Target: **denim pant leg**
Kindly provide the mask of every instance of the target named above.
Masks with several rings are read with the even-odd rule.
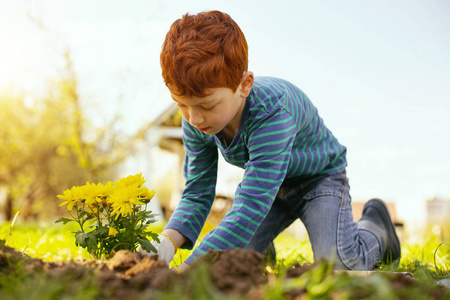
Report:
[[[333,175],[320,175],[290,183],[282,186],[269,213],[246,248],[253,249],[263,253],[271,241],[297,218],[301,219],[307,229],[314,254],[314,259],[335,257],[335,267],[341,269],[370,270],[377,261],[380,255],[378,242],[372,234],[364,230],[359,231],[353,219],[348,181],[345,172]]]
[[[380,248],[377,239],[369,232],[357,229],[357,223],[353,221],[353,217],[350,198],[348,180],[344,172],[342,173],[325,177],[314,187],[303,196],[304,204],[299,212],[299,216],[307,229],[314,254],[314,259],[334,257],[335,264],[335,268],[339,269],[362,270],[371,270],[380,256]]]

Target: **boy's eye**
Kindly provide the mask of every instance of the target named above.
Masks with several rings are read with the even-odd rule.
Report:
[[[211,110],[216,106],[202,106],[203,109],[207,111]]]

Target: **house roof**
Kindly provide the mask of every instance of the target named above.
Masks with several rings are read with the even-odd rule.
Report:
[[[158,115],[152,123],[153,126],[158,127],[181,127],[181,120],[182,116],[180,111],[176,103],[171,103],[162,113]]]
[[[151,128],[150,134],[154,135],[155,133],[161,139],[177,140],[181,141],[182,135],[182,127],[181,129],[182,116],[180,111],[176,103],[172,103],[163,111],[151,122],[150,122],[148,127]]]

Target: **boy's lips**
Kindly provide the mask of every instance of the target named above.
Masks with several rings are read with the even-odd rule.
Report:
[[[206,127],[202,128],[197,128],[198,130],[203,132],[208,130],[212,127]]]

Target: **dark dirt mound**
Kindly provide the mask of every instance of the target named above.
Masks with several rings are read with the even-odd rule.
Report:
[[[129,251],[123,250],[118,251],[109,261],[95,260],[76,260],[68,262],[44,262],[40,259],[32,258],[25,254],[7,246],[3,245],[0,249],[0,272],[8,272],[8,269],[12,270],[20,265],[25,275],[32,272],[41,271],[48,275],[48,279],[57,278],[62,278],[69,275],[72,280],[77,280],[94,274],[100,285],[102,296],[108,299],[131,299],[144,291],[161,290],[168,288],[172,279],[176,274],[169,269],[165,262],[158,261],[156,256],[146,256],[139,253],[133,253]]]
[[[220,251],[210,251],[193,265],[193,269],[198,264],[205,264],[209,267],[212,282],[217,289],[226,294],[234,294],[241,295],[246,294],[251,290],[258,287],[262,284],[267,283],[267,277],[263,274],[264,268],[264,256],[254,251],[246,251],[239,249],[232,249],[234,250]]]
[[[205,278],[212,283],[217,290],[225,294],[243,295],[267,282],[267,278],[263,273],[263,256],[256,252],[246,252],[242,250],[212,251],[197,261],[188,272],[179,275],[169,269],[166,263],[157,260],[157,256],[149,256],[120,249],[109,261],[93,260],[76,260],[69,262],[44,262],[40,259],[32,258],[25,254],[3,245],[0,249],[0,270],[22,263],[24,270],[28,272],[40,270],[46,272],[50,278],[64,276],[68,274],[75,280],[84,276],[89,272],[94,273],[99,280],[103,296],[109,299],[129,299],[136,295],[145,293],[151,297],[153,291],[169,290],[176,284],[188,290],[194,288],[187,285],[192,285],[192,276],[199,276],[203,269]]]

